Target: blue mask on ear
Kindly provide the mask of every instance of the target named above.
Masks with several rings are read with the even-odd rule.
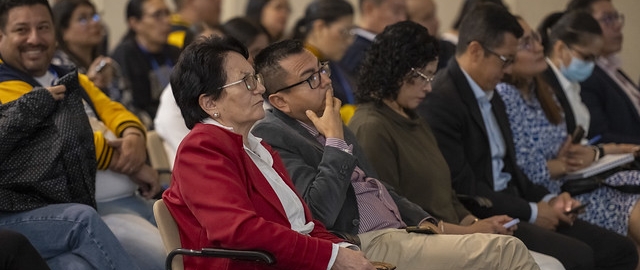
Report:
[[[572,57],[572,59],[568,67],[564,67],[564,65],[561,65],[560,70],[563,75],[571,82],[581,82],[587,79],[591,74],[596,64],[592,61],[585,61],[576,57]]]

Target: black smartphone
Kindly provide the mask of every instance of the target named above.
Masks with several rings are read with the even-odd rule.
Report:
[[[570,210],[565,212],[566,215],[573,214],[578,214],[582,212],[589,204],[588,202],[583,204],[582,204],[573,208]]]
[[[427,227],[421,228],[423,227],[413,226],[408,226],[407,228],[406,226],[406,231],[410,233],[414,233],[429,234],[439,234],[431,228]]]
[[[584,137],[585,133],[585,131],[583,127],[579,125],[577,125],[572,135],[572,143],[575,144],[579,144]]]

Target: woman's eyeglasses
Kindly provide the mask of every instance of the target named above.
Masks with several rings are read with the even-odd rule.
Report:
[[[319,70],[311,74],[307,79],[279,89],[273,92],[272,94],[278,93],[278,92],[295,87],[302,84],[306,82],[308,83],[311,89],[315,89],[319,87],[321,83],[321,75],[324,74],[330,77],[331,75],[331,71],[328,65],[328,62],[322,62],[321,61]]]
[[[525,50],[532,51],[535,47],[535,45],[541,43],[541,37],[537,32],[533,31],[532,30],[531,35],[521,37],[518,47],[518,50]]]
[[[258,83],[264,85],[263,75],[259,74],[249,74],[242,79],[222,86],[218,88],[218,90],[242,83],[243,82],[244,82],[247,90],[251,91],[255,91],[258,87]]]
[[[81,16],[78,20],[79,24],[84,25],[82,26],[87,25],[91,22],[98,22],[101,20],[101,16],[99,14],[95,13],[93,15],[89,16]]]
[[[435,78],[435,75],[429,76],[426,75],[414,68],[411,68],[411,71],[415,72],[423,81],[424,82],[424,86],[426,86],[432,82]]]

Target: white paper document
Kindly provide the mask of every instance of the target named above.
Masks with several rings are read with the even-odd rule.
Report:
[[[590,177],[622,165],[632,162],[634,159],[634,154],[607,154],[597,161],[590,166],[580,170],[574,172],[568,173],[564,178],[568,180],[585,178]]]

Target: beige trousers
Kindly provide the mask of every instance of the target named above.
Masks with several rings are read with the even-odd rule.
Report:
[[[495,270],[502,269],[540,269],[526,247],[519,239],[509,236],[490,234],[451,235],[432,235],[412,233],[408,233],[402,229],[384,229],[360,234],[361,248],[367,258],[372,261],[381,261],[394,264],[398,270],[457,269]]]

